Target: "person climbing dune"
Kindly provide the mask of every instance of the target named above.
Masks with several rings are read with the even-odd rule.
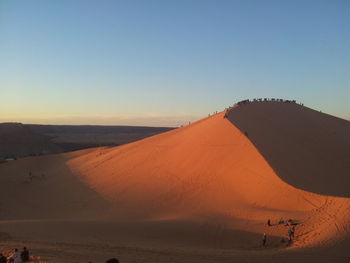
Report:
[[[272,226],[271,223],[270,219],[268,219],[267,224],[268,226]]]
[[[291,238],[295,239],[294,238],[295,230],[295,226],[294,226],[290,229],[291,231]]]

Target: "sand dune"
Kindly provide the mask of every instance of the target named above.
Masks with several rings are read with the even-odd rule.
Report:
[[[288,183],[298,188],[322,194],[338,196],[350,197],[349,181],[350,163],[350,122],[297,104],[290,103],[273,102],[256,102],[234,108],[228,115],[230,121],[243,132],[247,132],[250,139],[280,177]]]
[[[303,237],[295,244],[302,246],[313,246],[339,238],[341,234],[331,220],[323,220],[323,214],[336,214],[332,209],[338,209],[335,223],[347,228],[349,203],[348,199],[327,197],[296,189],[282,181],[246,136],[220,113],[189,126],[131,144],[103,151],[93,152],[70,160],[67,165],[99,194],[114,203],[118,204],[119,211],[114,216],[123,218],[156,220],[165,219],[193,219],[220,222],[224,227],[259,233],[268,231],[275,236],[285,236],[285,228],[276,228],[266,229],[266,219],[292,218],[304,222],[304,230],[299,234]],[[314,237],[306,233],[316,225]]]
[[[318,260],[326,263],[331,257],[334,262],[347,262],[350,227],[350,199],[335,196],[336,187],[330,188],[334,197],[305,191],[320,190],[327,188],[309,188],[308,179],[304,174],[296,179],[295,184],[288,184],[285,178],[252,142],[251,133],[259,132],[258,128],[250,130],[247,138],[235,124],[233,116],[239,107],[230,112],[230,119],[226,119],[223,112],[184,127],[122,146],[109,148],[98,148],[64,154],[30,158],[0,165],[0,184],[9,186],[7,190],[0,192],[0,230],[7,245],[17,240],[31,240],[33,247],[50,247],[63,249],[72,243],[82,256],[84,252],[99,261],[102,255],[93,255],[88,247],[107,252],[116,251],[125,256],[124,262],[133,262],[142,256],[153,262],[165,262],[167,256],[175,262],[232,262],[233,257],[237,262],[264,262],[272,256],[278,262],[284,262]],[[288,227],[276,223],[281,217],[294,219],[301,223],[297,226],[295,242],[281,253],[281,249],[287,246],[279,241],[286,236]],[[268,250],[261,248],[261,233],[268,233]],[[337,175],[344,184],[348,182],[345,175],[349,170],[343,170]],[[50,255],[55,262],[77,262],[67,260],[71,255],[62,260],[59,256]],[[338,155],[329,155],[330,165],[337,163]],[[319,180],[314,183],[325,184],[331,176]],[[28,182],[28,170],[37,177]],[[310,161],[313,165],[317,164],[317,154]],[[268,227],[265,222],[270,218],[274,226]],[[339,195],[344,195],[343,188],[339,188]],[[348,169],[344,163],[341,169]],[[284,154],[288,160],[290,155]]]

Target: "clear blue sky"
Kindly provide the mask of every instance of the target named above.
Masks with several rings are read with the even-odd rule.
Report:
[[[350,0],[254,1],[247,0],[237,1],[214,0],[154,1],[146,0],[114,1],[98,0],[92,1],[0,0],[0,121],[17,121],[32,123],[162,125],[176,125],[205,116],[210,112],[222,109],[241,99],[259,97],[273,97],[295,99],[311,107],[350,120]]]

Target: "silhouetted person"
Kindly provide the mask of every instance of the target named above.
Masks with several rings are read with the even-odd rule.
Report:
[[[7,259],[1,252],[0,255],[0,263],[7,263]]]
[[[295,226],[294,225],[291,229],[291,238],[295,239],[294,238],[295,230]]]
[[[262,242],[263,247],[265,247],[266,246],[267,238],[266,234],[264,232]]]
[[[21,253],[21,258],[23,262],[28,262],[29,260],[29,250],[25,247],[24,247],[22,252]]]
[[[268,219],[267,224],[269,226],[271,226],[271,222],[270,219]]]
[[[291,227],[289,230],[288,228],[288,238],[290,243],[291,243],[293,234],[292,231]]]
[[[228,116],[228,111],[229,113],[228,108],[225,113],[224,118],[227,118]]]
[[[31,171],[29,171],[29,181],[32,181],[33,180],[33,176]]]
[[[21,261],[21,257],[20,253],[17,248],[16,248],[13,253],[8,259],[9,259],[9,262],[20,263],[21,263],[22,259]]]
[[[106,263],[119,263],[119,260],[115,258],[114,258],[107,260]]]

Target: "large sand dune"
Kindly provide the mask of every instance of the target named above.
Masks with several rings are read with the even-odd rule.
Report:
[[[10,189],[0,193],[1,200],[0,209],[0,228],[7,246],[17,240],[32,240],[32,247],[47,247],[73,250],[68,244],[74,244],[79,255],[89,256],[100,261],[103,256],[91,253],[91,248],[100,249],[105,256],[112,251],[121,255],[125,262],[141,261],[140,257],[156,262],[221,262],[264,262],[272,257],[276,262],[288,262],[317,260],[321,262],[347,262],[349,258],[350,199],[336,196],[333,188],[333,197],[309,192],[308,177],[297,178],[298,185],[291,185],[282,180],[277,169],[270,164],[250,140],[245,134],[230,121],[236,109],[230,112],[230,120],[224,117],[224,112],[207,118],[190,125],[123,146],[110,148],[99,148],[66,154],[29,158],[0,165],[0,183]],[[301,224],[297,226],[295,242],[286,250],[280,250],[286,246],[279,241],[286,236],[288,227],[275,224],[281,218],[298,220]],[[66,258],[74,258],[73,251],[67,254],[65,259],[51,255],[56,262],[77,262]],[[268,249],[261,249],[261,233],[268,233]],[[348,185],[346,174],[350,172],[342,170],[341,181]],[[29,169],[37,177],[27,182]],[[270,218],[275,226],[268,227],[265,222]],[[330,154],[329,161],[333,165],[332,158],[339,158]],[[320,179],[322,185],[326,180]]]
[[[350,122],[294,103],[270,102],[254,102],[236,107],[229,112],[228,117],[231,122],[243,132],[247,132],[249,138],[281,178],[293,186],[317,193],[338,196],[350,197],[349,179],[350,167]]]

